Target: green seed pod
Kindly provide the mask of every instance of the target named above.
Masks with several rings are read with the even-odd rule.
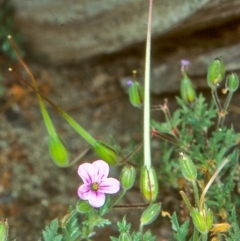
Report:
[[[117,163],[117,159],[118,157],[116,151],[111,147],[105,143],[101,141],[96,141],[93,146],[93,148],[96,153],[100,158],[106,162],[111,165],[115,165]]]
[[[187,179],[189,181],[195,181],[197,177],[197,170],[193,162],[189,156],[184,154],[181,154],[180,164],[181,164],[182,173],[185,179]]]
[[[121,233],[121,235],[119,237],[119,241],[132,241],[131,235],[127,232],[125,232]]]
[[[76,208],[78,212],[83,213],[87,213],[93,209],[93,207],[86,201],[81,200],[77,202],[77,206]]]
[[[3,241],[7,241],[8,239],[8,222],[6,221],[0,221],[0,240]]]
[[[66,147],[63,143],[61,139],[58,135],[50,135],[48,140],[49,150],[51,157],[55,163],[57,165],[60,167],[64,167],[68,166],[69,162],[69,155],[68,151]]]
[[[136,176],[136,172],[135,168],[131,165],[126,165],[122,170],[120,176],[120,180],[121,186],[122,188],[127,190],[131,188],[133,185],[135,181]]]
[[[212,210],[208,209],[206,215],[206,225],[208,230],[210,230],[212,228],[213,222],[213,215]]]
[[[161,204],[159,203],[154,203],[156,204],[151,204],[142,214],[140,219],[141,225],[142,226],[144,226],[150,224],[157,218],[160,213],[161,209]]]
[[[191,81],[188,77],[186,73],[184,73],[183,78],[181,81],[180,92],[182,99],[187,103],[192,103],[196,98],[196,94],[195,89],[194,89]]]
[[[218,85],[223,79],[225,74],[225,68],[223,63],[222,58],[216,58],[209,66],[208,70],[207,79],[208,84],[210,88],[216,88]]]
[[[193,221],[194,225],[198,230],[199,232],[203,234],[207,234],[210,230],[212,226],[213,222],[213,215],[211,210],[209,208],[207,212],[204,210],[203,209],[200,213],[197,209],[193,209],[191,210],[191,214]]]
[[[204,219],[201,215],[197,210],[198,209],[192,209],[191,214],[193,221],[194,225],[198,230],[201,233],[207,233],[207,229],[205,220]]]
[[[140,183],[140,187],[142,195],[144,199],[147,203],[153,202],[156,200],[158,193],[158,182],[157,175],[155,169],[151,166],[149,169],[147,166],[143,166],[141,170]]]
[[[131,104],[135,107],[142,107],[144,98],[144,93],[142,85],[139,82],[135,81],[134,81],[129,88],[129,95]]]
[[[226,88],[231,92],[233,92],[237,90],[239,86],[239,79],[236,73],[230,73],[232,74],[228,74],[226,80]]]

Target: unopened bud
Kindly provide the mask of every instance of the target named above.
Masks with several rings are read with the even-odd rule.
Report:
[[[204,211],[203,209],[200,213],[197,209],[193,209],[191,210],[191,214],[193,221],[194,225],[198,230],[200,233],[205,234],[209,232],[212,226],[213,222],[213,215],[211,210],[209,208],[206,213],[205,209]]]
[[[154,168],[154,167],[150,166],[152,167],[143,166],[141,170],[140,183],[140,187],[142,195],[144,199],[147,203],[153,202],[156,200],[158,193],[158,181],[156,172]]]
[[[232,74],[228,74],[226,80],[226,88],[231,92],[233,92],[237,90],[239,86],[239,79],[236,73],[230,73]]]
[[[57,135],[50,135],[49,138],[48,142],[50,155],[51,157],[55,163],[57,165],[60,167],[66,167],[69,163],[69,156],[68,151],[66,147],[59,136]]]
[[[218,86],[219,83],[223,80],[225,73],[225,68],[223,63],[222,58],[216,58],[209,66],[208,71],[207,78],[208,86],[209,84],[210,88],[214,88]]]
[[[157,218],[160,213],[161,209],[161,204],[159,203],[154,203],[156,204],[151,204],[142,214],[140,219],[141,225],[142,226],[144,226],[150,224]]]
[[[197,176],[197,170],[193,162],[189,156],[182,153],[181,152],[181,157],[180,162],[183,176],[185,176],[183,177],[189,181],[195,181],[195,180]]]
[[[127,190],[131,188],[133,186],[136,176],[136,172],[135,168],[131,165],[127,165],[122,169],[121,173],[120,178],[121,187]]]
[[[93,208],[89,203],[89,202],[81,200],[79,202],[78,200],[77,206],[76,208],[78,212],[83,213],[87,213],[92,210],[93,210]]]
[[[196,94],[195,89],[194,89],[191,81],[188,77],[186,73],[184,73],[183,78],[181,81],[180,91],[182,99],[186,102],[188,103],[192,103],[195,99],[196,98]]]
[[[118,157],[116,151],[111,147],[107,144],[101,141],[96,141],[93,146],[93,148],[96,153],[99,157],[100,158],[106,162],[111,165],[113,165],[117,163],[117,159]]]
[[[131,104],[136,107],[142,107],[144,98],[144,93],[142,85],[139,82],[135,81],[133,82],[132,83],[129,88],[129,96]]]
[[[7,220],[5,221],[0,221],[0,240],[3,241],[7,241],[8,239],[8,224]]]

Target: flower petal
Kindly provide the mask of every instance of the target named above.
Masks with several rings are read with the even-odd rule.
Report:
[[[89,184],[82,184],[78,189],[78,195],[80,198],[80,199],[84,200],[88,200],[89,198],[90,192],[91,190]]]
[[[108,178],[104,180],[100,183],[99,182],[99,187],[98,191],[105,193],[115,193],[119,191],[120,189],[120,183],[117,179],[113,178]]]
[[[102,206],[105,202],[105,194],[97,191],[91,191],[89,192],[89,196],[88,200],[90,205],[96,208],[98,208]]]
[[[92,179],[95,175],[95,169],[93,165],[89,163],[83,163],[85,164],[81,164],[78,169],[78,173],[79,175],[82,179],[84,183],[89,183],[90,185],[93,181]]]
[[[109,165],[105,162],[101,160],[98,160],[94,162],[91,164],[95,167],[97,178],[98,179],[94,180],[95,182],[100,183],[102,179],[103,180],[106,179],[109,173]]]

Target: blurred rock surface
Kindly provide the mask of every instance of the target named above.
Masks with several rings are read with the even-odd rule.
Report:
[[[94,0],[88,1],[84,0],[76,1],[72,0],[68,1],[60,0],[56,1],[50,0],[45,0],[41,1],[35,0],[12,0],[17,9],[19,27],[22,33],[26,36],[33,51],[37,54],[42,54],[55,64],[63,64],[72,60],[70,59],[81,60],[91,57],[98,54],[112,53],[120,50],[134,43],[141,42],[145,40],[148,9],[148,1],[144,0],[123,0],[119,1],[113,0]],[[210,0],[180,0],[182,1],[157,0],[154,5],[153,34],[155,36],[160,35],[167,30],[171,29],[175,25],[195,12]]]
[[[119,58],[123,61],[129,57],[134,58],[139,62],[139,66],[143,66],[144,56],[144,47],[148,9],[148,2],[144,0],[123,0],[119,1],[113,0],[93,0],[89,1],[83,0],[76,1],[72,0],[67,2],[63,0],[55,1],[21,0],[23,1],[11,0],[16,7],[17,22],[19,30],[25,37],[30,51],[39,61],[59,66],[67,64],[78,64],[81,69],[81,63],[85,64],[92,60],[97,61],[108,60],[110,64]],[[195,87],[205,87],[204,79],[206,74],[207,66],[212,59],[221,55],[226,63],[226,70],[238,70],[239,66],[240,54],[238,50],[238,40],[240,36],[240,1],[234,0],[229,1],[225,0],[155,0],[154,4],[152,34],[153,38],[152,85],[152,93],[159,94],[165,92],[174,92],[178,89],[180,78],[180,61],[183,57],[191,61],[189,72],[192,78],[197,79]],[[130,67],[134,69],[135,65]]]

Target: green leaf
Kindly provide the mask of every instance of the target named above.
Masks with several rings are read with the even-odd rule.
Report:
[[[110,240],[113,241],[119,241],[119,239],[114,237],[110,237]]]
[[[63,218],[61,223],[62,223],[63,240],[64,241],[74,241],[78,239],[81,235],[80,226],[78,221],[77,214],[78,212],[74,209],[69,211],[71,212],[69,213]]]
[[[125,232],[129,232],[131,227],[131,224],[128,224],[126,221],[126,216],[124,216],[122,220],[122,222],[117,222],[118,229],[120,233]]]
[[[178,231],[180,226],[179,225],[177,217],[176,212],[174,212],[171,218],[172,226],[172,228],[174,231]]]
[[[231,217],[230,215],[229,220],[231,223],[231,228],[229,230],[229,236],[225,236],[226,240],[229,241],[234,241],[239,240],[240,234],[240,229],[237,218],[236,208],[237,207],[233,206],[231,212]]]
[[[58,219],[53,219],[55,220],[52,220],[48,226],[47,225],[44,231],[43,230],[43,235],[44,241],[62,241],[62,235],[59,235],[58,232],[59,224]]]
[[[110,221],[107,219],[100,218],[96,220],[95,225],[95,226],[99,227],[103,227],[107,225],[111,225],[111,221]]]
[[[180,226],[178,220],[176,213],[177,212],[174,212],[171,218],[172,225],[172,229],[175,231],[175,235],[174,235],[177,241],[185,241],[188,233],[189,220],[188,220],[185,222]]]

